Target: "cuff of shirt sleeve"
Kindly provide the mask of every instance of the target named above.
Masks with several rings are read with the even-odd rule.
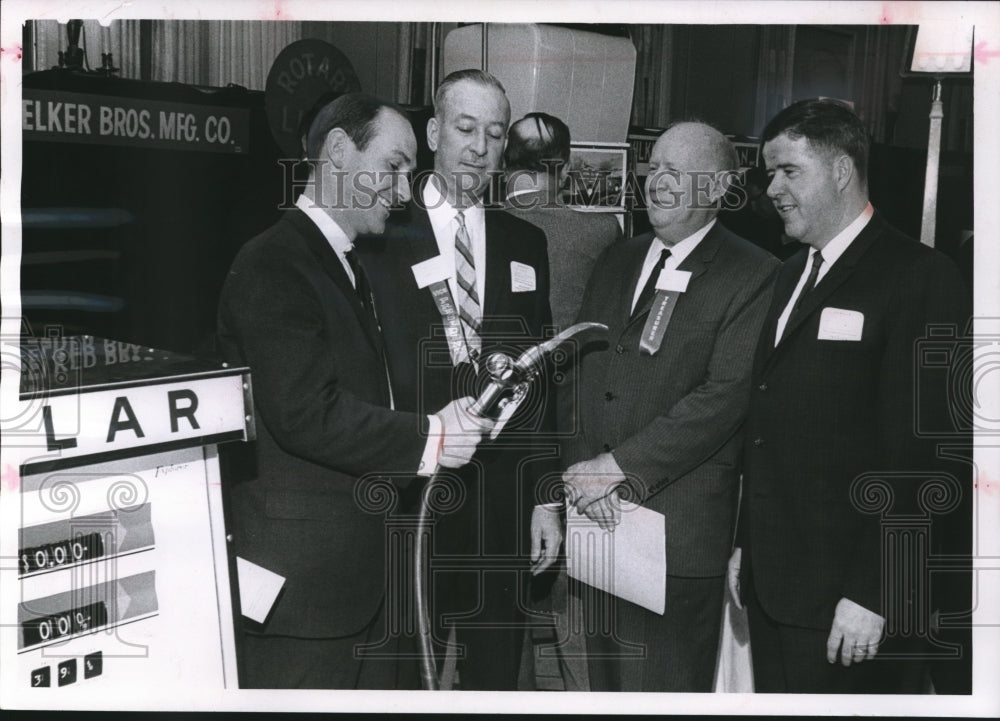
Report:
[[[436,469],[443,431],[443,425],[440,419],[435,415],[431,415],[426,417],[428,418],[428,427],[427,442],[417,470],[417,476],[432,476]]]

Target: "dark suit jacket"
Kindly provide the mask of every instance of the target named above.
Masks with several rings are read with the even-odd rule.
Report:
[[[431,414],[455,398],[478,395],[483,382],[466,362],[458,368],[453,367],[442,330],[442,320],[429,288],[419,289],[410,267],[440,254],[429,218],[425,210],[413,204],[388,226],[383,235],[359,239],[357,246],[368,269],[385,338],[397,408]],[[500,210],[486,209],[486,273],[482,331],[484,359],[495,348],[514,354],[543,338],[552,321],[549,306],[549,275],[544,234],[539,229]],[[467,528],[474,536],[471,546],[492,548],[495,552],[512,553],[517,550],[514,542],[526,527],[523,517],[511,518],[512,500],[520,491],[519,505],[523,509],[534,504],[534,481],[553,465],[554,452],[548,451],[549,460],[528,461],[538,443],[534,434],[552,429],[554,409],[546,397],[544,383],[538,383],[496,442],[481,444],[474,461],[459,474],[469,488],[484,486],[487,498],[506,500],[486,504],[486,523]],[[518,262],[535,269],[536,287],[532,292],[512,292],[511,262]],[[517,451],[510,450],[510,444],[521,446]]]
[[[287,578],[285,587],[263,629],[265,633],[315,637],[343,636],[359,630],[371,620],[384,593],[385,513],[373,473],[412,474],[419,464],[426,440],[427,420],[415,414],[389,410],[389,396],[378,330],[369,313],[363,309],[337,256],[317,227],[298,209],[288,211],[278,223],[246,244],[236,258],[223,287],[218,322],[220,347],[227,361],[250,366],[258,425],[257,476],[230,488],[235,553]]]
[[[587,288],[578,320],[605,322],[610,328],[608,348],[582,354],[579,373],[579,433],[567,446],[567,463],[571,464],[611,450],[622,470],[637,483],[643,505],[665,514],[667,573],[679,576],[702,577],[724,574],[730,550],[738,500],[740,435],[748,398],[752,354],[769,301],[778,261],[717,223],[678,268],[692,273],[687,290],[679,298],[657,355],[640,354],[639,341],[650,309],[648,304],[630,319],[630,307],[642,264],[653,237],[650,232],[611,246],[598,261]]]
[[[915,370],[919,340],[927,336],[927,323],[949,323],[961,334],[968,312],[960,275],[947,258],[892,229],[877,213],[802,303],[799,313],[791,319],[777,347],[773,346],[776,324],[804,268],[809,249],[804,249],[783,265],[755,358],[752,396],[745,438],[745,502],[740,524],[740,546],[749,547],[752,581],[765,612],[780,623],[827,630],[841,596],[881,613],[881,548],[879,507],[893,481],[885,474],[913,472],[923,480],[937,468],[933,444],[916,436],[917,424],[944,412],[946,386],[939,377]],[[864,315],[861,341],[819,340],[821,315],[827,307],[855,311]],[[882,475],[878,486],[853,487],[855,480],[872,473]],[[915,496],[914,486],[902,479],[901,492]],[[919,398],[921,419],[914,410]]]

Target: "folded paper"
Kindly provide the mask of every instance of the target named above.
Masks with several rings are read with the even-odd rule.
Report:
[[[569,576],[608,593],[612,594],[660,614],[664,614],[666,571],[664,515],[633,503],[622,501],[620,521],[612,530],[602,530],[597,523],[580,514],[570,505],[567,510],[566,550]]]

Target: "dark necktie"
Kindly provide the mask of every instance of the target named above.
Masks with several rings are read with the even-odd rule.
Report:
[[[355,291],[363,307],[374,314],[374,309],[373,298],[371,288],[362,265],[355,251],[352,249],[345,254],[345,258],[355,278]]]
[[[652,302],[653,297],[655,293],[655,287],[659,277],[660,271],[671,254],[670,249],[664,248],[661,253],[658,261],[653,267],[639,296],[632,312],[633,317],[642,311],[646,305]]]
[[[821,252],[817,251],[813,256],[812,266],[806,282],[796,300],[789,318],[795,314],[799,309],[804,298],[815,286],[819,271],[824,259]]]
[[[358,256],[353,249],[345,253],[345,258],[354,275],[355,281],[355,291],[361,304],[381,334],[381,328],[374,306],[374,297],[366,274]],[[383,342],[379,341],[379,351],[385,375],[390,407],[394,407],[393,392],[386,354]]]

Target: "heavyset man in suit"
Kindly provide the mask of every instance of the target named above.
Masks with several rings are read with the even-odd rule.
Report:
[[[632,499],[665,515],[666,572],[665,611],[662,615],[581,584],[577,588],[590,617],[612,619],[611,633],[588,635],[591,690],[668,691],[712,691],[727,563],[731,548],[739,489],[740,429],[748,402],[752,354],[768,304],[778,260],[715,222],[727,179],[738,163],[734,148],[715,128],[687,121],[670,127],[653,145],[646,188],[648,212],[654,231],[611,246],[602,254],[588,284],[578,320],[603,322],[610,327],[608,347],[582,355],[579,365],[578,433],[566,446],[566,494],[579,511],[611,529],[617,520],[617,487],[627,482]],[[649,343],[650,315],[663,312],[666,302],[674,305],[662,337]],[[676,278],[690,273],[684,292],[655,290],[662,270]]]
[[[919,437],[917,413],[944,413],[944,390],[937,376],[932,384],[915,369],[919,342],[931,323],[945,323],[961,331],[969,314],[959,273],[944,256],[902,235],[883,220],[868,201],[866,170],[868,141],[864,126],[854,113],[836,102],[800,101],[780,112],[763,131],[763,156],[771,181],[767,191],[784,222],[786,234],[807,246],[783,265],[756,353],[745,446],[744,497],[737,548],[732,557],[731,582],[741,570],[741,590],[748,607],[756,690],[767,692],[918,692],[921,684],[920,664],[877,657],[885,626],[884,593],[905,592],[898,579],[884,578],[880,517],[870,506],[902,472],[924,480],[938,471],[933,444]],[[917,489],[901,486],[896,495],[915,495]]]
[[[484,207],[483,196],[492,178],[499,172],[510,112],[504,88],[493,76],[478,70],[462,70],[445,77],[434,96],[435,115],[427,122],[427,141],[434,154],[434,173],[418,187],[402,221],[358,246],[370,271],[384,332],[398,408],[414,411],[447,403],[458,395],[479,395],[484,360],[495,347],[510,349],[541,341],[551,321],[546,240],[541,230],[498,209]],[[529,573],[526,557],[529,513],[532,571],[538,573],[554,561],[562,538],[559,515],[535,503],[536,481],[555,469],[553,444],[546,447],[539,433],[551,429],[553,409],[538,387],[495,442],[482,446],[470,466],[448,481],[456,494],[456,507],[438,515],[431,565],[448,555],[459,570],[434,569],[430,611],[439,642],[453,629],[461,652],[457,663],[462,690],[516,690],[524,626],[521,598]],[[453,301],[453,314],[436,304],[435,299]]]
[[[394,409],[381,336],[367,281],[351,247],[358,233],[382,231],[390,206],[410,198],[405,172],[413,168],[417,145],[408,120],[397,107],[364,94],[349,94],[322,107],[308,133],[307,156],[313,165],[306,191],[276,224],[247,243],[237,255],[223,288],[218,317],[219,345],[226,361],[250,366],[257,419],[256,474],[230,488],[234,551],[241,558],[285,577],[283,591],[262,625],[245,618],[240,644],[241,686],[271,688],[414,688],[417,678],[413,662],[365,659],[354,647],[383,640],[387,577],[384,513],[372,503],[383,491],[381,473],[397,477],[432,472],[437,463],[454,469],[470,461],[483,427],[464,414],[471,398],[444,402],[439,413],[424,415]]]

